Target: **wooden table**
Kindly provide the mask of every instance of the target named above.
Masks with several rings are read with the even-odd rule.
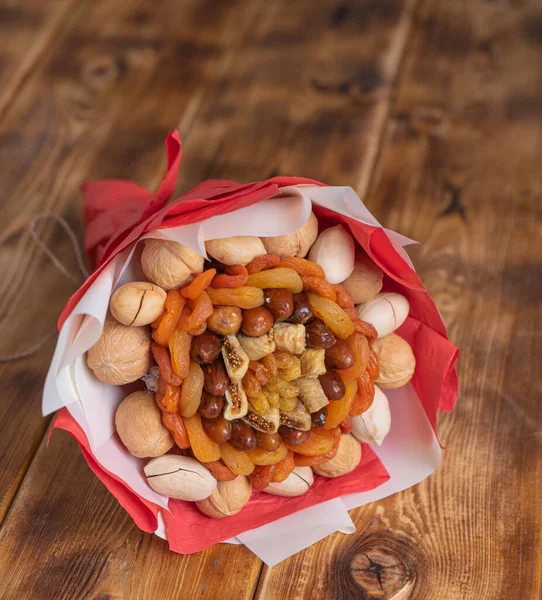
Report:
[[[9,599],[316,598],[412,598],[429,600],[538,599],[541,587],[541,403],[542,41],[542,4],[535,0],[223,0],[48,0],[0,0],[0,302],[2,355],[24,349],[49,332],[76,283],[62,277],[27,234],[28,223],[35,214],[51,210],[64,216],[82,240],[80,184],[89,178],[126,177],[155,190],[164,169],[163,141],[168,130],[178,128],[185,143],[179,190],[185,190],[208,177],[254,181],[276,174],[302,175],[355,188],[379,221],[423,243],[411,252],[417,268],[448,323],[452,340],[461,348],[459,402],[453,415],[441,415],[439,434],[448,449],[437,472],[421,484],[386,500],[351,511],[358,530],[355,535],[334,534],[270,570],[245,548],[219,545],[192,557],[172,554],[164,541],[140,531],[87,467],[75,444],[65,433],[55,433],[47,447],[49,420],[40,416],[40,396],[54,344],[52,339],[32,357],[0,364],[2,387],[0,406],[0,597]],[[50,222],[40,222],[37,233],[75,274],[76,264],[67,236]]]

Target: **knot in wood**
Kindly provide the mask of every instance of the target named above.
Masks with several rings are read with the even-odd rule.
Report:
[[[396,600],[407,598],[415,583],[415,576],[405,561],[388,549],[368,549],[355,555],[350,564],[350,575],[355,586],[364,593],[363,599]]]

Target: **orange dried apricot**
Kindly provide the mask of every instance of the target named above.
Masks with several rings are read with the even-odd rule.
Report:
[[[177,413],[180,397],[180,387],[169,385],[162,376],[159,376],[155,397],[156,402],[160,409],[165,412],[173,413]]]
[[[374,399],[375,388],[374,387],[374,383],[370,377],[368,372],[366,371],[362,376],[358,378],[358,390],[351,407],[350,412],[350,416],[357,416],[363,413],[370,408]]]
[[[254,488],[261,491],[268,487],[268,486],[273,480],[273,475],[277,465],[271,464],[273,465],[260,466],[256,467],[254,471],[248,477],[249,481]]]
[[[177,328],[173,333],[169,340],[169,347],[173,372],[179,377],[184,380],[188,376],[190,360],[190,349],[192,338],[190,334]]]
[[[184,418],[184,421],[188,434],[192,451],[197,460],[203,463],[218,461],[221,457],[221,451],[219,445],[210,439],[203,428],[199,413],[195,413],[193,416]]]
[[[362,320],[357,319],[353,321],[354,325],[356,331],[364,335],[372,342],[378,338],[378,334],[374,326]]]
[[[220,444],[220,448],[222,459],[231,471],[237,475],[243,475],[248,476],[254,471],[255,466],[250,459],[247,453],[245,452],[234,449],[229,443]]]
[[[329,430],[332,438],[332,444],[329,450],[323,454],[312,456],[298,454],[294,454],[294,461],[296,466],[316,466],[334,458],[337,453],[339,447],[341,436],[341,432],[340,427],[336,427],[335,429]]]
[[[277,450],[271,452],[260,447],[256,447],[251,450],[247,451],[247,454],[251,460],[255,465],[266,465],[275,464],[282,460],[286,457],[288,450],[284,444],[281,444]]]
[[[155,360],[159,367],[161,375],[168,384],[174,386],[180,386],[183,380],[172,371],[171,358],[167,349],[159,345],[155,341],[151,345],[151,349]]]
[[[347,369],[337,370],[346,385],[347,384],[361,376],[366,370],[369,359],[370,348],[367,338],[361,334],[356,332],[346,340],[346,342],[353,352],[356,359],[352,367]]]
[[[204,382],[204,374],[199,364],[190,360],[189,367],[189,371],[187,376],[183,381],[179,403],[179,412],[184,417],[190,417],[195,414],[200,404]]]
[[[243,309],[255,308],[264,304],[264,297],[263,290],[256,287],[244,286],[236,288],[217,288],[209,287],[207,291],[213,305],[227,305],[236,306]]]
[[[328,412],[326,421],[323,427],[327,430],[332,429],[340,425],[340,424],[348,415],[357,391],[357,381],[353,381],[347,385],[346,392],[342,399],[330,402],[327,406]]]
[[[315,278],[325,279],[325,273],[321,266],[314,262],[298,257],[283,257],[278,266],[293,269],[301,276],[317,277]]]
[[[273,466],[275,466],[272,478],[272,482],[282,482],[291,474],[295,467],[294,454],[291,450],[288,450],[287,456]]]
[[[367,367],[367,372],[372,381],[376,381],[379,376],[379,367],[378,356],[372,347],[369,353],[369,357]]]
[[[334,288],[336,292],[336,301],[339,306],[344,309],[350,309],[354,308],[354,300],[352,296],[348,290],[343,286],[339,284],[335,284]]]
[[[303,283],[300,277],[296,271],[290,268],[280,267],[250,274],[246,285],[262,289],[269,288],[283,288],[288,290],[293,293],[300,293],[303,289]]]
[[[222,460],[206,462],[205,466],[217,480],[222,481],[230,481],[234,480],[238,476],[232,472]]]
[[[198,297],[194,300],[192,312],[186,320],[186,331],[196,330],[201,327],[212,314],[214,310],[210,297],[206,291],[202,291]]]
[[[324,454],[330,450],[333,444],[333,435],[329,429],[318,428],[314,428],[310,430],[308,439],[300,444],[293,446],[285,444],[287,448],[298,454],[309,456],[316,456]]]
[[[162,412],[162,423],[171,433],[177,446],[181,449],[187,449],[190,447],[190,443],[187,431],[182,418],[180,414],[176,412],[175,413],[167,412]]]
[[[323,279],[316,277],[302,275],[303,286],[303,290],[307,292],[314,292],[320,296],[326,298],[330,299],[332,301],[336,301],[336,291],[333,285],[330,284]]]
[[[165,305],[166,313],[161,320],[158,326],[153,332],[152,336],[155,342],[162,346],[166,347],[177,326],[181,316],[182,311],[187,300],[181,296],[178,290],[168,290]]]
[[[259,256],[253,259],[246,267],[249,274],[253,274],[276,266],[282,261],[278,255],[270,254]]]
[[[216,269],[209,269],[196,276],[194,280],[186,286],[181,289],[180,292],[181,296],[194,301],[201,293],[208,288],[216,274]]]
[[[348,415],[347,416],[340,424],[341,433],[343,434],[347,434],[351,433],[352,429],[352,424],[351,417],[352,416]]]
[[[211,284],[213,288],[235,288],[246,285],[249,274],[247,268],[242,265],[235,265],[226,267],[225,274],[216,275]]]
[[[309,301],[313,314],[327,325],[337,337],[344,340],[350,337],[353,333],[355,329],[352,320],[340,306],[330,299],[322,297],[313,292],[308,292]]]

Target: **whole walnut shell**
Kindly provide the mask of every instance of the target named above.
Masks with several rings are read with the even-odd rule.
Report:
[[[93,371],[97,378],[105,383],[113,385],[123,385],[137,380],[147,373],[152,365],[151,354],[151,335],[148,327],[127,327],[117,322],[110,314],[106,319],[101,337],[95,345],[88,350],[87,357],[87,364]]]
[[[234,265],[246,265],[258,256],[267,254],[265,248],[259,237],[253,236],[235,236],[219,239],[209,240],[205,242],[205,247],[208,254],[223,264],[231,266]]]
[[[361,460],[362,453],[361,444],[352,436],[344,433],[341,437],[338,450],[334,458],[319,465],[313,467],[314,472],[327,478],[334,478],[342,476],[351,472],[358,466]]]
[[[373,347],[378,357],[379,363],[379,376],[376,382],[381,388],[388,389],[394,389],[402,386],[409,382],[413,375],[415,370],[416,362],[413,352],[409,344],[402,338],[394,333],[375,340]]]
[[[179,288],[191,280],[193,276],[202,272],[204,260],[199,254],[187,247],[176,242],[156,239],[145,239],[141,260],[142,269],[146,277],[152,282],[167,290]]]
[[[353,272],[342,284],[351,294],[355,304],[357,304],[369,301],[381,291],[383,283],[383,271],[372,261],[368,255],[364,254],[356,257]]]
[[[113,294],[110,301],[110,310],[115,319],[125,326],[142,326],[150,324],[160,317],[164,310],[167,294],[161,287],[149,282],[132,282],[119,287]]]
[[[251,497],[252,487],[247,478],[243,476],[238,476],[230,481],[218,481],[217,487],[209,497],[196,503],[199,510],[208,516],[213,518],[220,519],[239,513]]]
[[[318,222],[316,217],[312,211],[308,220],[301,228],[291,233],[280,236],[261,238],[266,250],[270,254],[275,254],[281,257],[288,257],[292,256],[305,257],[308,253],[318,234]]]
[[[139,458],[155,457],[163,455],[173,447],[174,441],[168,430],[162,425],[161,412],[155,403],[154,394],[144,391],[137,391],[126,397],[119,405],[115,414],[115,427],[122,442],[131,454]]]

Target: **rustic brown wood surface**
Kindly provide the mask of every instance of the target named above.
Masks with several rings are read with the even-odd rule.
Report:
[[[185,144],[179,189],[186,189],[206,178],[261,179],[275,173],[312,176],[334,184],[352,185],[383,224],[423,242],[411,255],[449,325],[452,340],[462,348],[460,401],[454,413],[441,418],[439,433],[448,449],[439,470],[424,483],[386,500],[352,511],[358,530],[353,536],[334,535],[269,570],[245,548],[220,545],[192,557],[170,553],[165,542],[139,531],[88,468],[69,436],[56,432],[46,448],[48,422],[39,413],[40,394],[53,347],[52,339],[32,357],[1,364],[0,438],[0,598],[304,598],[529,599],[541,596],[540,434],[542,385],[538,365],[541,345],[542,102],[542,7],[538,1],[360,0],[217,2],[211,0],[95,2],[61,0],[45,3],[0,1],[0,104],[0,273],[1,356],[26,348],[48,332],[76,283],[61,277],[25,231],[31,218],[44,210],[62,214],[82,238],[78,186],[88,178],[125,177],[154,189],[164,168],[163,140],[167,131],[178,126]],[[59,229],[44,221],[37,227],[41,237],[78,277],[71,246]]]

